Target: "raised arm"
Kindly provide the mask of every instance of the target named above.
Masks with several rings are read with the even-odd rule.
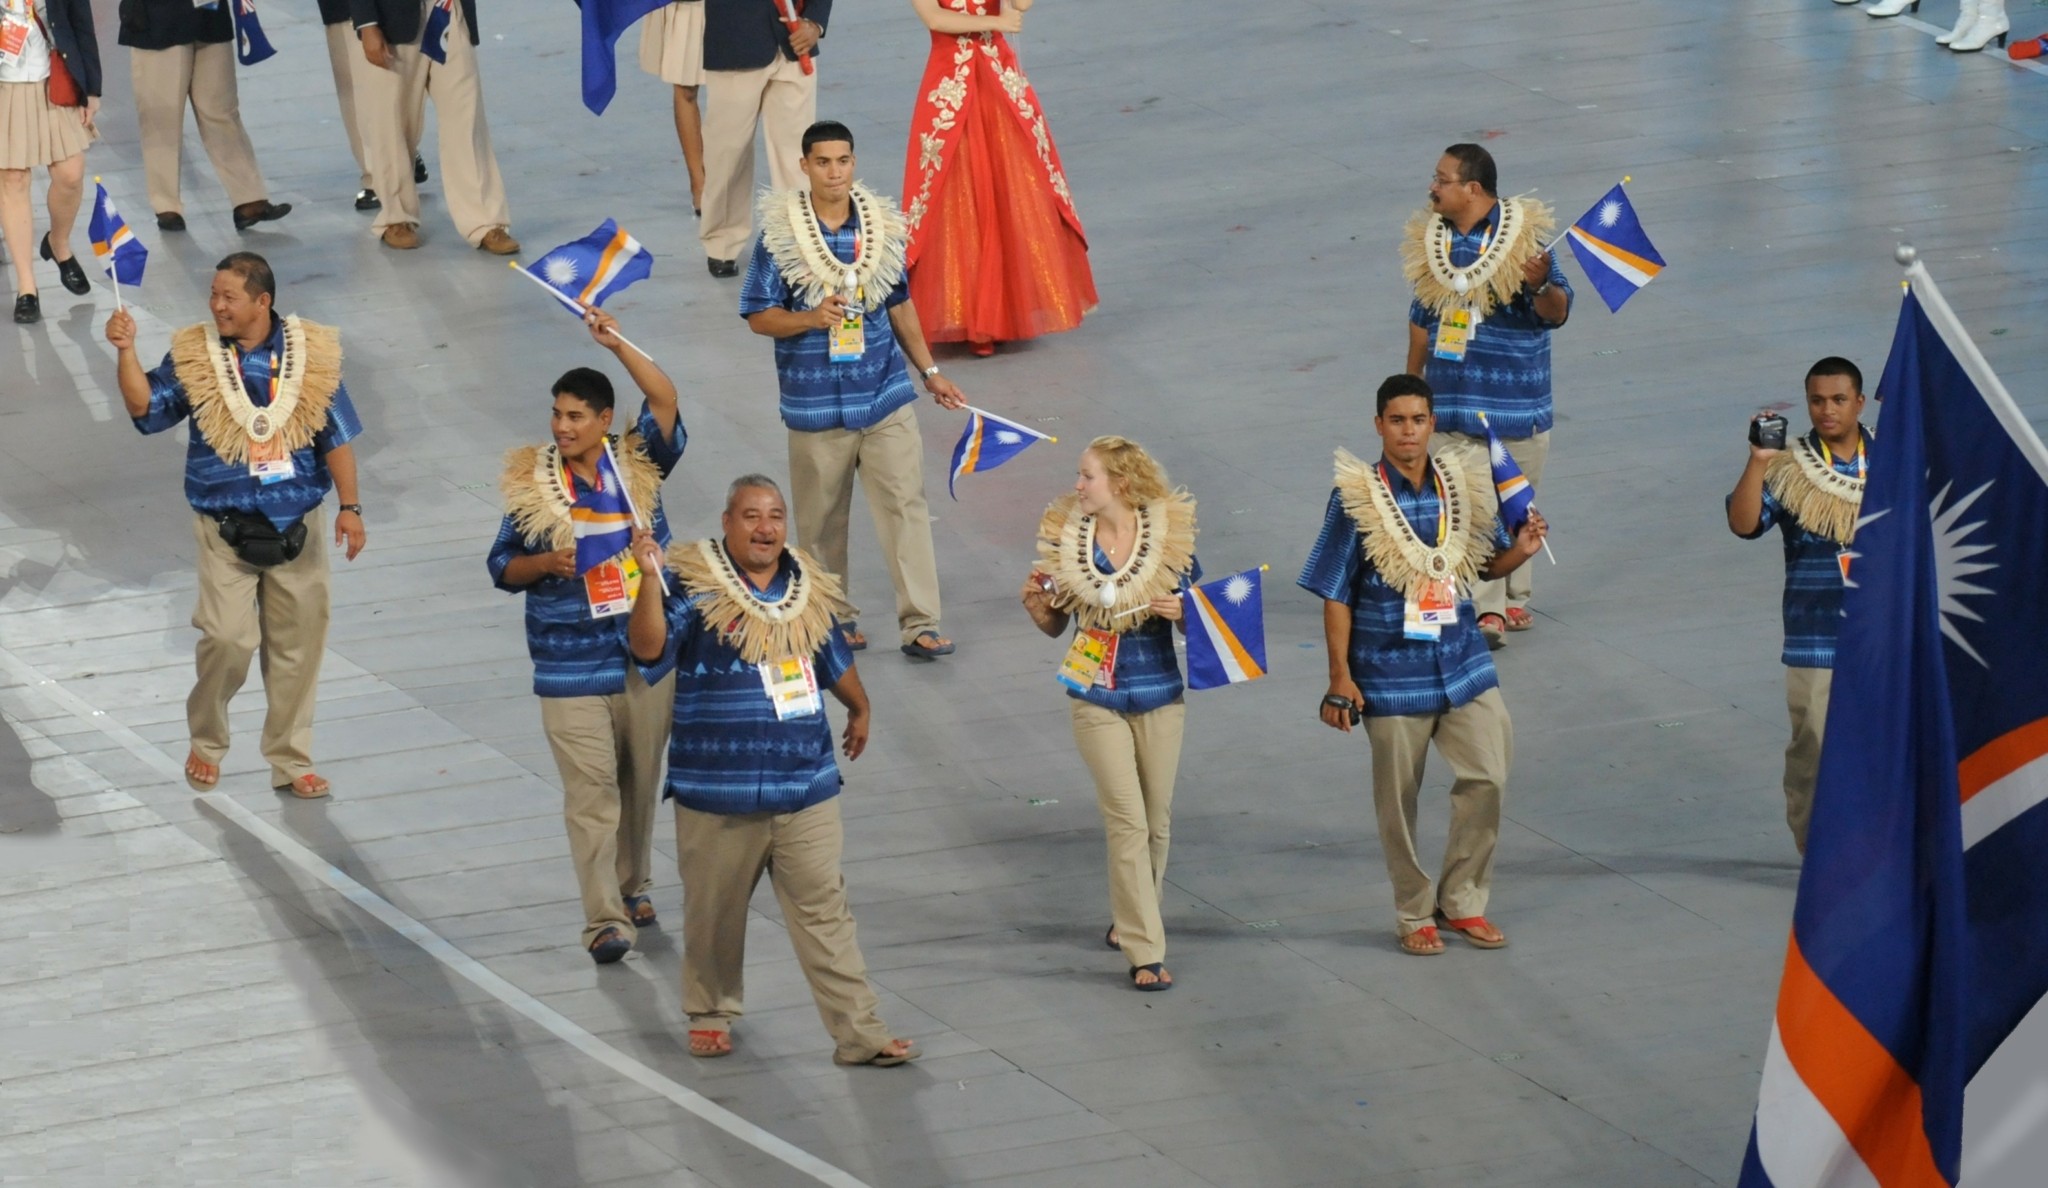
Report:
[[[1763,523],[1764,480],[1771,460],[1782,451],[1763,448],[1751,443],[1748,461],[1727,503],[1727,521],[1732,533],[1745,538],[1756,536]]]
[[[660,427],[664,438],[673,436],[679,416],[677,391],[670,377],[649,358],[627,347],[619,331],[619,323],[613,315],[600,309],[593,309],[586,314],[585,321],[593,340],[616,357],[645,397],[649,411]]]

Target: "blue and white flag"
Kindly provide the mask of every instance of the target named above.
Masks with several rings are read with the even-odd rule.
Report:
[[[576,548],[576,571],[579,576],[630,549],[637,516],[624,481],[608,446],[595,461],[596,481],[591,491],[571,505],[570,512]],[[565,464],[562,478],[564,490],[574,491],[575,487]]]
[[[651,273],[653,257],[637,240],[609,218],[587,236],[557,247],[525,266],[525,270],[575,306],[579,317],[583,309],[600,308],[605,300]]]
[[[95,256],[109,277],[118,284],[139,285],[143,277],[148,253],[115,207],[104,185],[95,177],[96,193],[95,202],[89,221],[89,234]]]
[[[617,87],[616,43],[628,27],[672,0],[577,0],[581,10],[582,92],[585,105],[594,114],[602,114],[615,94]]]
[[[1583,270],[1611,311],[1618,311],[1622,304],[1661,272],[1666,264],[1645,233],[1621,183],[1615,186],[1567,231],[1567,238]]]
[[[238,59],[243,66],[254,65],[274,56],[277,52],[268,40],[257,16],[254,0],[230,0],[230,10],[234,23]]]
[[[1262,566],[1187,588],[1182,595],[1187,629],[1187,688],[1199,690],[1255,680],[1267,674],[1267,661],[1263,629]]]
[[[1056,438],[969,406],[970,419],[953,453],[949,482],[949,495],[957,501],[955,482],[962,475],[989,471],[1015,457],[1037,441],[1044,440],[1057,442]]]
[[[1878,394],[1884,404],[1850,556],[1826,737],[1788,951],[1741,1188],[1817,1188],[1849,1184],[1924,1188],[1970,1184],[2039,1182],[2040,1168],[2011,1166],[2031,1143],[2001,1140],[2038,1130],[2040,1049],[2048,1043],[2048,1013],[2028,1021],[2048,987],[2048,667],[2048,452],[1919,264],[1915,264]],[[1981,1094],[1965,1089],[1995,1059],[1999,1067],[2029,1066],[2021,1082]]]
[[[444,66],[447,62],[447,44],[452,25],[452,6],[455,0],[435,0],[429,11],[422,36],[421,50],[424,55],[435,62]]]
[[[1499,515],[1510,536],[1518,532],[1527,519],[1533,503],[1534,489],[1482,413],[1480,417],[1486,428],[1491,472],[1499,503]]]

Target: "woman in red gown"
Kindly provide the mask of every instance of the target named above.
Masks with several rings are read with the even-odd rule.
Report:
[[[996,342],[1021,340],[1073,328],[1098,304],[1084,233],[1038,99],[1004,34],[1017,31],[1032,0],[910,0],[931,33],[933,44],[912,121],[903,194],[909,232],[910,292],[929,342],[969,341],[978,355],[992,354]]]

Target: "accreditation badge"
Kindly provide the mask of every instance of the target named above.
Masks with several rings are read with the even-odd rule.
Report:
[[[636,600],[641,574],[639,562],[628,552],[621,557],[598,565],[583,575],[587,601],[593,620],[629,614]]]
[[[855,301],[848,303],[843,319],[832,332],[829,357],[835,363],[856,361],[863,357],[865,352],[865,317],[857,296]]]
[[[25,16],[10,9],[0,13],[0,60],[11,65],[20,59],[25,47],[29,24]]]
[[[1056,680],[1075,692],[1084,692],[1091,688],[1114,689],[1114,671],[1119,637],[1108,631],[1091,629],[1078,631],[1056,674]]]
[[[249,443],[249,475],[264,484],[276,483],[294,477],[295,467],[292,456],[280,438],[273,437],[267,441],[259,441],[252,438]]]
[[[1444,627],[1457,623],[1455,588],[1449,578],[1428,581],[1417,596],[1406,599],[1404,605],[1403,629],[1406,639],[1421,641],[1437,641]]]
[[[1439,321],[1433,351],[1434,357],[1440,360],[1459,362],[1464,360],[1474,329],[1475,321],[1472,310],[1468,307],[1457,307],[1444,312]]]
[[[788,656],[756,665],[766,693],[777,714],[778,722],[814,715],[822,711],[822,699],[811,660],[807,657]]]

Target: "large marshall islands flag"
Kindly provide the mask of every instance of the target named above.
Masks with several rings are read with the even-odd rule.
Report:
[[[1267,659],[1263,630],[1261,567],[1190,587],[1182,595],[1187,626],[1188,688],[1198,690],[1259,679],[1266,674]]]
[[[1741,1183],[1744,1188],[1913,1188],[2040,1183],[2039,1166],[2013,1167],[2028,1143],[2010,1141],[2038,1130],[2047,1012],[2032,1013],[2048,987],[2048,671],[2048,453],[1921,266],[1915,263],[1879,392],[1885,406],[1854,539],[1823,759],[1781,988]],[[2025,1048],[2030,1091],[1970,1092],[1966,1119],[1965,1090],[1989,1062],[2008,1068]]]
[[[1645,233],[1622,185],[1617,184],[1567,231],[1567,237],[1579,263],[1611,312],[1618,311],[1622,304],[1664,270],[1665,262]]]
[[[604,301],[630,285],[651,275],[653,257],[639,242],[612,219],[607,219],[589,235],[554,248],[524,269],[552,289],[581,317],[584,310],[601,307]]]

